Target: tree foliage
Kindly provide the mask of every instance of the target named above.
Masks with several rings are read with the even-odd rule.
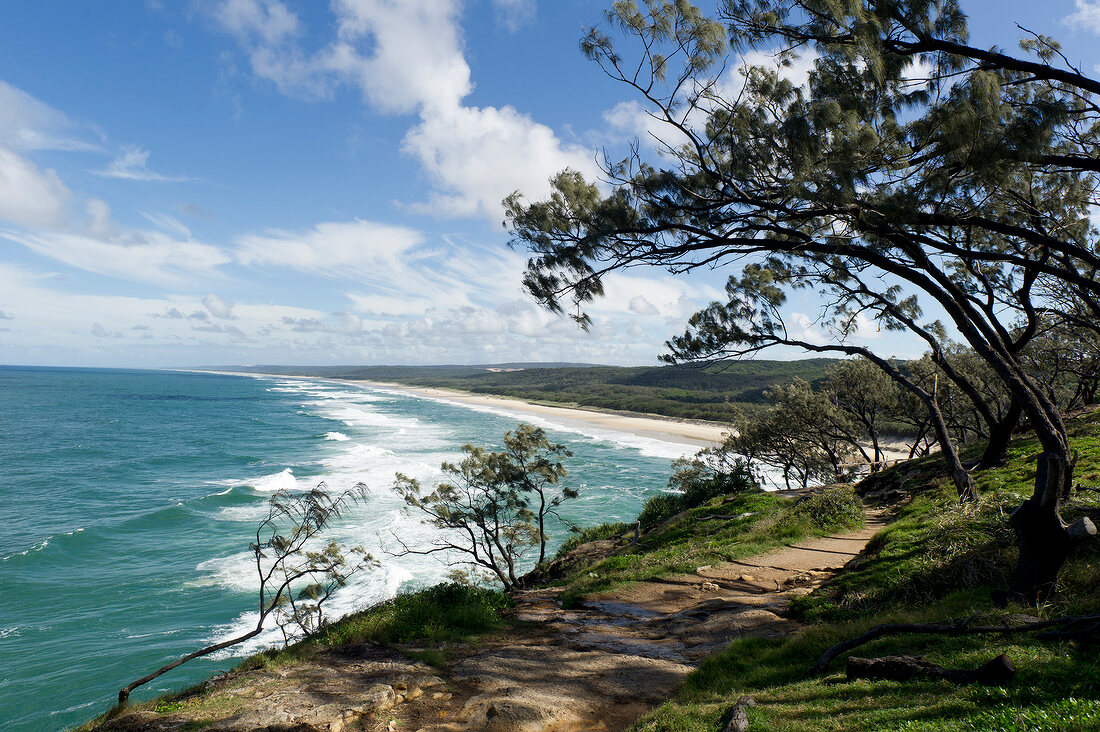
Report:
[[[1097,200],[1099,84],[1066,62],[1053,39],[1032,35],[1023,40],[1021,57],[969,45],[965,17],[955,0],[836,3],[829,0],[724,0],[712,19],[681,0],[622,1],[613,4],[606,29],[591,30],[581,47],[607,74],[638,92],[664,127],[656,163],[636,144],[627,159],[605,163],[608,193],[569,170],[553,178],[550,198],[530,204],[517,194],[505,200],[514,242],[532,252],[524,285],[543,305],[587,323],[584,305],[602,293],[602,276],[617,269],[649,264],[680,273],[701,267],[730,266],[726,297],[693,316],[684,334],[670,340],[670,360],[742,356],[779,344],[865,357],[925,405],[961,496],[976,495],[952,442],[935,394],[870,349],[851,341],[862,318],[890,331],[906,331],[925,342],[933,361],[950,379],[949,328],[986,364],[1042,442],[1034,495],[1012,515],[1021,550],[1012,590],[1034,597],[1049,590],[1073,543],[1058,506],[1073,484],[1070,449],[1060,409],[1020,355],[1046,319],[1095,331],[1100,327],[1100,253],[1088,213]],[[783,312],[790,292],[811,289],[823,298],[817,323],[833,335],[827,342],[806,339],[788,327]],[[729,78],[732,50],[773,48],[775,66],[744,68],[741,86]],[[799,53],[813,56],[813,69],[804,89],[779,72]],[[925,317],[925,310],[943,313],[947,324]]]
[[[400,554],[444,554],[451,563],[471,566],[487,571],[508,590],[518,587],[520,567],[532,550],[537,549],[537,562],[544,562],[547,540],[546,525],[548,518],[559,518],[557,510],[563,502],[578,497],[577,490],[559,485],[567,473],[560,459],[571,455],[564,445],[552,443],[541,428],[521,423],[515,430],[504,434],[504,450],[491,451],[468,444],[462,447],[465,458],[458,464],[443,463],[441,468],[447,479],[426,494],[418,480],[398,473],[393,488],[404,500],[409,511],[420,514],[423,522],[440,530],[429,548],[412,548],[399,537],[394,537],[401,546]]]

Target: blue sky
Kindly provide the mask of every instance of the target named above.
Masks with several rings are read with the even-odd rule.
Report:
[[[508,250],[499,201],[516,188],[538,198],[549,176],[568,165],[593,175],[597,149],[617,150],[641,128],[638,102],[582,57],[576,45],[585,27],[599,22],[605,3],[597,0],[334,0],[330,3],[259,0],[0,3],[0,364],[178,366],[245,363],[466,363],[549,360],[627,364],[654,363],[664,340],[681,330],[690,313],[721,294],[722,272],[682,279],[640,269],[610,279],[590,334],[540,310],[518,288],[524,255]],[[1099,62],[1100,2],[1013,2],[965,4],[976,43],[1015,48],[1019,24],[1062,40],[1069,57],[1091,73]],[[882,351],[913,356],[920,348],[867,329],[861,334]],[[814,302],[794,300],[787,315],[813,332]]]

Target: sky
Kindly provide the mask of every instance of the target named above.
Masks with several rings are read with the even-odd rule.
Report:
[[[681,332],[690,314],[721,296],[726,271],[674,277],[660,270],[634,270],[607,278],[606,297],[593,305],[590,332],[539,308],[519,287],[526,256],[509,248],[500,200],[517,189],[534,201],[547,193],[549,176],[569,166],[595,178],[599,152],[619,153],[644,127],[644,110],[628,90],[606,78],[577,48],[585,29],[602,21],[603,0],[119,0],[112,2],[0,2],[0,364],[133,367],[179,367],[240,364],[420,364],[561,361],[628,365],[656,363],[665,340]],[[1015,49],[1021,26],[1060,39],[1070,60],[1099,75],[1100,0],[964,2],[975,44]],[[855,339],[890,355],[918,356],[919,345],[866,324]],[[814,301],[793,298],[785,315],[810,338],[821,337]]]

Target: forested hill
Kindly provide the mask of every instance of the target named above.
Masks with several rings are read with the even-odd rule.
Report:
[[[738,409],[748,411],[765,402],[763,394],[767,388],[800,377],[812,383],[823,377],[827,366],[836,360],[820,358],[791,361],[760,360],[725,362],[703,366],[621,367],[569,364],[531,364],[515,363],[471,366],[348,366],[302,367],[275,366],[219,367],[227,370],[401,383],[406,385],[447,388],[557,404],[656,414],[680,418],[725,421]]]

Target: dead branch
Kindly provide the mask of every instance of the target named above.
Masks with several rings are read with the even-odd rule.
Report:
[[[846,669],[848,679],[894,680],[898,681],[943,679],[960,684],[980,683],[990,685],[1003,685],[1014,678],[1015,667],[1011,659],[1003,653],[976,669],[948,669],[918,657],[905,655],[870,658],[848,657]]]
[[[876,626],[864,634],[837,644],[826,650],[818,659],[811,671],[816,674],[824,671],[837,656],[884,636],[919,634],[964,635],[997,633],[1002,634],[1024,633],[1053,628],[1062,628],[1071,627],[1078,624],[1089,623],[1091,628],[1095,628],[1100,619],[1100,615],[1090,615],[1056,619],[1011,626],[971,626],[974,616],[959,620],[935,623],[905,624],[885,624]],[[1081,634],[1076,632],[1070,635],[1076,637]],[[1052,637],[1050,633],[1043,636]]]

